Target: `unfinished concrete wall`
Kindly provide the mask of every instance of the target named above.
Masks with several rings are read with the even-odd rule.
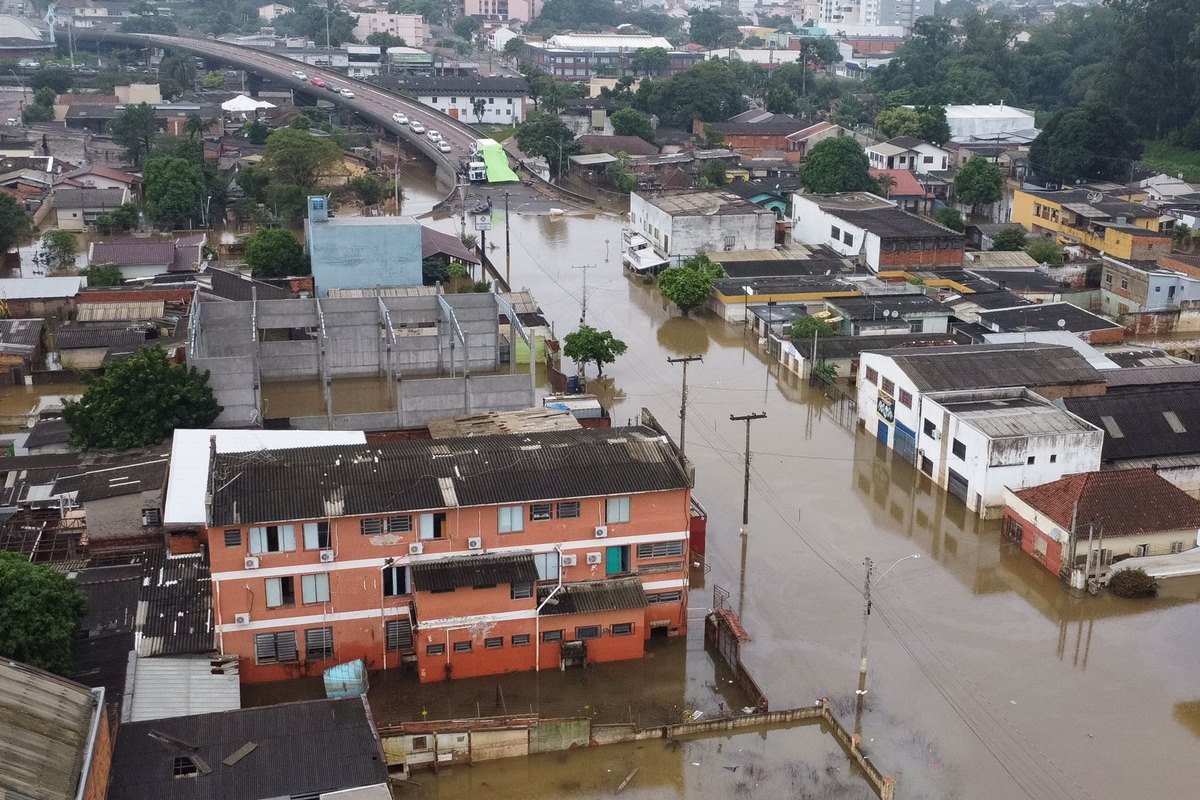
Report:
[[[259,362],[262,380],[318,379],[319,345],[315,339],[307,341],[290,341],[264,342],[260,344],[260,357]]]
[[[260,393],[257,387],[259,382],[257,366],[253,355],[215,358],[192,358],[189,363],[200,371],[209,371],[209,382],[217,401],[224,408],[213,425],[219,427],[235,427],[256,424],[261,420],[259,412]]]

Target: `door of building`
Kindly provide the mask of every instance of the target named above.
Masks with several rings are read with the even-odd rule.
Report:
[[[629,545],[623,546],[610,546],[606,548],[606,575],[611,575],[629,572]]]
[[[909,429],[897,420],[895,424],[895,428],[894,449],[904,460],[910,463],[916,463],[916,436],[915,431]]]
[[[947,488],[949,493],[967,503],[969,482],[966,478],[951,469],[948,469],[948,484]]]
[[[877,428],[877,438],[886,445],[889,440],[889,426],[885,421],[879,420]]]

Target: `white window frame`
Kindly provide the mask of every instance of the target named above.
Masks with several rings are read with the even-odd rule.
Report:
[[[524,506],[500,506],[497,511],[498,513],[498,533],[508,533],[523,532],[524,528]]]
[[[627,496],[623,497],[611,497],[606,500],[605,513],[605,518],[606,524],[629,523],[631,516],[631,498]]]
[[[302,604],[312,604],[330,602],[330,582],[328,573],[315,573],[301,576]]]
[[[538,580],[548,581],[549,580],[558,580],[561,568],[559,555],[557,551],[552,551],[545,553],[536,553],[532,555],[534,559],[538,574]]]
[[[295,529],[294,525],[289,524],[285,525],[257,526],[249,528],[250,553],[255,555],[279,552],[292,552],[296,550]],[[278,546],[275,550],[269,549],[269,532],[273,527],[276,531],[276,542]]]
[[[325,549],[331,546],[331,533],[328,521],[319,521],[317,522],[309,522],[303,524],[303,536],[304,548],[307,550],[314,550]],[[320,526],[325,525],[325,535],[326,541],[322,545],[320,541]]]

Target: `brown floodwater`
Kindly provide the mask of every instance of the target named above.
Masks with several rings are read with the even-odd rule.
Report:
[[[8,432],[26,429],[28,420],[42,409],[61,406],[62,397],[76,397],[82,394],[85,388],[81,383],[63,383],[34,386],[7,386],[0,389],[0,430]]]
[[[876,589],[869,633],[869,688],[863,722],[864,743],[885,773],[897,775],[900,798],[1181,798],[1194,796],[1200,773],[1200,669],[1200,577],[1166,581],[1160,598],[1144,601],[1075,595],[999,534],[996,524],[968,516],[961,504],[882,451],[825,397],[763,358],[753,337],[708,315],[683,320],[652,287],[623,274],[615,243],[620,242],[620,220],[571,215],[548,216],[522,212],[512,217],[513,285],[530,288],[562,336],[579,319],[583,271],[572,267],[588,263],[588,323],[612,330],[630,350],[607,369],[600,394],[612,400],[614,421],[623,422],[645,406],[673,431],[678,425],[680,371],[666,357],[702,353],[705,362],[691,365],[687,452],[697,467],[696,495],[709,510],[709,575],[691,597],[693,617],[710,604],[713,583],[729,590],[754,640],[744,649],[748,665],[776,709],[802,705],[824,695],[852,722],[862,628],[862,560],[869,555],[882,568],[911,553]],[[539,781],[559,787],[555,797],[591,797],[607,789],[583,779],[577,790],[564,787],[578,773],[571,758],[521,761],[486,772],[510,797]],[[740,535],[743,427],[728,415],[761,411],[769,417],[754,423],[750,529],[744,552]],[[702,798],[730,795],[714,786],[683,780],[642,796]],[[665,753],[671,768],[687,776],[692,759],[683,753]],[[493,261],[503,260],[502,215],[495,217]],[[808,764],[821,764],[823,749],[797,746]],[[768,750],[766,760],[787,761],[779,750]],[[684,669],[712,670],[689,658]],[[450,231],[457,219],[434,223]]]

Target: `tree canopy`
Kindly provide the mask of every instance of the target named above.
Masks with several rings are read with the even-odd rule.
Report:
[[[801,179],[806,190],[815,194],[826,194],[850,191],[876,191],[879,187],[869,174],[869,160],[862,147],[852,137],[837,137],[824,140],[813,146],[803,164]]]
[[[62,572],[32,561],[20,553],[0,551],[0,652],[3,656],[64,676],[70,676],[74,669],[73,645],[77,631],[86,611],[86,600],[80,588]]]
[[[70,428],[72,444],[84,447],[111,447],[124,449],[158,444],[177,428],[206,428],[215,420],[221,411],[208,384],[208,372],[200,373],[196,369],[168,361],[165,351],[157,347],[145,346],[135,353],[112,363],[98,376],[84,376],[86,388],[80,400],[64,401],[64,416]]]
[[[135,167],[140,168],[151,149],[157,128],[154,108],[148,104],[142,103],[132,106],[127,106],[113,118],[109,125],[109,132],[114,142],[124,148],[126,159]]]
[[[0,192],[0,254],[4,253],[25,241],[32,232],[32,220],[21,204],[9,194]]]
[[[737,44],[742,38],[737,19],[726,15],[714,9],[694,10],[690,12],[690,36],[692,41],[709,49],[725,47],[731,47]]]
[[[1046,124],[1029,150],[1030,167],[1043,179],[1066,183],[1090,180],[1109,180],[1127,182],[1134,162],[1142,153],[1136,125],[1121,110],[1098,102],[1087,102],[1077,107],[1055,114]]]
[[[943,206],[936,211],[933,215],[933,219],[938,223],[957,232],[964,232],[965,226],[961,213],[957,210],[949,206]]]
[[[1026,251],[1028,255],[1040,263],[1051,265],[1060,265],[1063,261],[1063,256],[1062,249],[1058,244],[1051,240],[1047,239],[1039,239],[1028,244]]]
[[[819,338],[837,336],[839,332],[837,326],[827,320],[809,315],[805,315],[796,319],[789,328],[788,334],[793,339],[811,340],[815,334]]]
[[[306,131],[284,128],[275,131],[268,136],[264,150],[262,163],[274,182],[294,187],[305,193],[314,190],[319,182],[342,157],[341,149],[332,139],[313,136]]]
[[[614,134],[624,136],[637,136],[650,143],[654,143],[654,131],[648,116],[632,107],[625,107],[613,113],[610,119],[613,127]]]
[[[896,106],[885,110],[876,117],[875,124],[881,134],[889,139],[902,136],[909,136],[940,145],[951,137],[943,106],[933,107],[912,108],[905,106]]]
[[[616,358],[626,352],[627,346],[625,342],[615,338],[610,330],[600,330],[584,325],[564,337],[563,353],[569,358],[581,364],[596,363],[598,374],[602,375],[604,365],[615,362]]]
[[[998,202],[1002,198],[1004,178],[998,166],[979,156],[972,156],[959,170],[954,180],[955,192],[960,202],[976,207],[986,204]]]
[[[743,78],[748,68],[766,73],[756,66],[722,60],[712,60],[698,63],[687,71],[666,79],[642,81],[635,96],[634,106],[647,114],[657,114],[663,125],[690,130],[693,120],[722,121],[745,110]]]
[[[196,163],[177,157],[161,156],[147,159],[144,169],[145,187],[145,207],[148,218],[159,228],[170,230],[192,227],[195,221],[200,220],[204,213],[205,181],[203,172]]]
[[[551,173],[557,175],[567,169],[570,156],[580,153],[582,148],[572,132],[556,115],[539,110],[528,115],[525,121],[516,127],[515,136],[520,150],[528,155],[545,158]]]
[[[79,274],[87,278],[89,288],[96,288],[116,286],[122,282],[123,276],[119,266],[113,263],[94,263],[79,270]]]
[[[264,228],[258,230],[246,240],[245,251],[246,262],[255,278],[275,278],[306,274],[310,271],[300,243],[290,231],[280,228]]]
[[[992,249],[998,251],[1017,251],[1024,250],[1028,243],[1028,237],[1026,232],[1021,226],[1014,226],[1001,231],[991,238],[993,243]]]
[[[712,291],[713,281],[724,276],[725,272],[721,264],[713,261],[706,254],[699,254],[684,261],[682,265],[664,270],[658,275],[658,285],[663,295],[680,309],[684,316],[688,316],[693,308],[702,306],[707,300]]]

